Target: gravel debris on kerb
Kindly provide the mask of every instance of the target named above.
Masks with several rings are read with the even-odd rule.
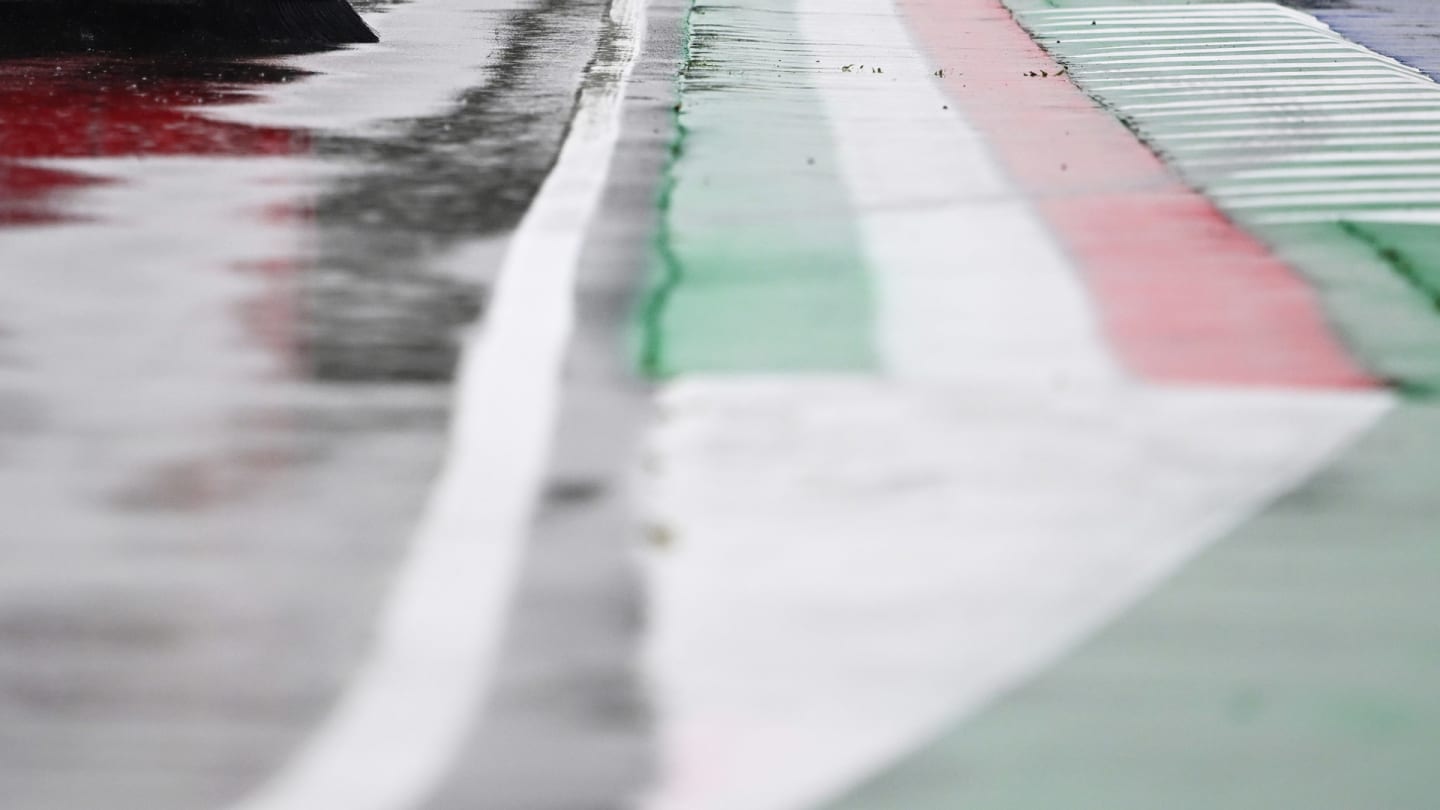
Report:
[[[1347,341],[1376,373],[1409,390],[1434,391],[1440,384],[1440,355],[1430,349],[1440,337],[1440,180],[1440,87],[1419,71],[1347,40],[1311,15],[1269,3],[1040,9],[1018,15],[1040,43],[1063,61],[1078,84],[1110,109],[1231,217],[1310,277]]]

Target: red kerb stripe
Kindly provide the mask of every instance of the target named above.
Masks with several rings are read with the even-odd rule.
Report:
[[[1108,340],[1127,367],[1146,380],[1173,383],[1349,388],[1377,386],[1378,382],[1353,359],[1326,321],[1314,291],[1299,275],[1182,181],[1113,117],[1057,72],[1061,69],[996,0],[898,0],[919,40],[946,71],[943,83],[973,125],[985,133],[996,156],[1033,199],[1054,233],[1080,267],[1096,301]],[[1025,77],[1030,72],[1048,71],[1050,77]]]

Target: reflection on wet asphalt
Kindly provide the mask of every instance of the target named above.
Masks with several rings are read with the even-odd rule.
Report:
[[[304,296],[310,311],[307,352],[315,378],[339,381],[448,378],[455,361],[455,328],[472,320],[482,305],[483,289],[475,280],[435,272],[424,265],[431,257],[458,241],[513,228],[538,189],[558,151],[574,101],[573,81],[591,57],[604,0],[548,0],[535,10],[508,20],[499,32],[495,66],[486,85],[466,91],[453,111],[420,120],[387,138],[322,138],[315,143],[318,154],[364,163],[368,171],[343,178],[316,201],[316,218],[321,227],[316,268]],[[388,303],[382,311],[372,309],[377,298]]]
[[[267,89],[310,80],[296,60],[93,56],[0,61],[0,494],[0,806],[28,810],[110,807],[158,810],[220,806],[271,773],[324,711],[365,647],[374,611],[442,456],[458,330],[483,312],[485,286],[511,228],[544,178],[564,134],[581,70],[595,47],[603,1],[474,0],[475,64],[488,64],[483,81],[442,112],[361,134],[246,124],[207,113],[265,100]]]
[[[35,160],[62,158],[158,156],[163,155],[286,155],[307,151],[307,138],[301,133],[215,122],[189,111],[193,108],[236,100],[241,88],[297,79],[298,72],[274,65],[235,62],[197,63],[162,57],[77,57],[8,60],[0,71],[0,108],[6,113],[0,131],[0,226],[35,224],[63,218],[54,194],[98,182],[81,174],[32,164]]]

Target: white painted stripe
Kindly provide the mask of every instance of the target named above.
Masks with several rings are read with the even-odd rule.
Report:
[[[1072,16],[1077,17],[1087,17],[1096,12],[1143,15],[1154,15],[1163,13],[1164,9],[1138,7],[1133,4],[1122,4],[1100,5],[1096,4],[1075,8],[1056,8],[1037,10],[1034,14],[1058,17]],[[1222,8],[1233,10],[1234,15],[1250,15],[1260,12],[1273,13],[1277,7],[1267,2],[1247,2],[1243,3],[1227,3]],[[1217,13],[1221,7],[1214,4],[1206,6],[1186,6],[1177,12],[1181,14],[1199,13],[1206,10],[1212,13]]]
[[[1066,41],[1090,43],[1121,42],[1125,45],[1096,48],[1095,51],[1106,51],[1118,48],[1169,48],[1178,43],[1201,41],[1212,47],[1247,46],[1269,43],[1280,45],[1293,44],[1293,36],[1278,34],[1271,26],[1263,29],[1251,29],[1233,32],[1184,34],[1161,36],[1102,36],[1081,34],[1069,36]]]
[[[1306,211],[1259,214],[1249,218],[1254,221],[1269,224],[1310,224],[1336,221],[1423,225],[1433,226],[1440,225],[1440,208],[1430,206],[1422,208],[1377,209],[1323,209]]]
[[[1211,101],[1218,98],[1262,98],[1272,95],[1294,94],[1307,88],[1321,88],[1333,98],[1343,94],[1363,95],[1367,92],[1399,92],[1405,87],[1389,81],[1368,81],[1364,79],[1347,79],[1341,82],[1324,81],[1320,79],[1301,79],[1291,82],[1207,82],[1203,85],[1194,85],[1183,82],[1173,85],[1128,90],[1122,86],[1107,86],[1106,93],[1125,96],[1125,104],[1152,99],[1184,99],[1188,101]]]
[[[1413,110],[1433,109],[1434,101],[1412,97],[1407,101],[1387,100],[1377,97],[1375,101],[1346,100],[1322,102],[1318,100],[1312,102],[1296,101],[1288,102],[1266,99],[1253,103],[1218,102],[1196,109],[1165,110],[1145,113],[1147,119],[1185,118],[1203,115],[1208,117],[1269,112],[1297,114],[1319,118],[1328,111],[1367,111],[1377,116],[1393,113],[1401,114]],[[1329,95],[1324,95],[1323,99],[1334,99]]]
[[[1307,211],[1255,214],[1247,217],[1247,221],[1265,225],[1299,225],[1333,223],[1339,221],[1355,223],[1419,224],[1432,225],[1440,224],[1440,214],[1424,211],[1408,211],[1404,209],[1315,209]]]
[[[1200,88],[1207,86],[1219,88],[1241,86],[1246,82],[1253,83],[1249,86],[1273,86],[1277,80],[1296,81],[1339,81],[1343,80],[1360,81],[1407,81],[1421,84],[1429,80],[1417,73],[1407,73],[1386,68],[1366,67],[1318,71],[1276,71],[1265,74],[1263,79],[1253,75],[1207,75],[1191,79],[1171,77],[1147,79],[1131,76],[1105,79],[1088,77],[1084,83],[1088,86],[1100,86],[1116,90],[1175,87]]]
[[[1185,34],[1195,32],[1205,32],[1219,34],[1227,34],[1236,32],[1269,30],[1272,34],[1279,28],[1241,27],[1225,23],[1216,23],[1204,21],[1164,20],[1154,21],[1135,21],[1122,25],[1109,25],[1102,29],[1081,22],[1052,24],[1045,27],[1045,34],[1077,35],[1082,37],[1088,32],[1099,32],[1127,34]]]
[[[1248,69],[1259,71],[1272,64],[1278,66],[1315,64],[1323,66],[1342,64],[1348,60],[1367,62],[1367,56],[1356,49],[1337,51],[1333,49],[1321,49],[1313,55],[1298,53],[1287,53],[1275,59],[1267,59],[1264,54],[1249,53],[1235,54],[1228,52],[1221,54],[1191,52],[1180,56],[1156,55],[1096,58],[1087,58],[1075,68],[1084,72],[1106,72],[1093,70],[1091,65],[1168,65],[1179,64],[1193,71],[1206,70],[1224,63],[1239,63],[1223,67],[1228,70]]]
[[[1245,196],[1225,201],[1225,208],[1233,210],[1267,209],[1340,208],[1344,209],[1385,205],[1403,208],[1431,208],[1440,204],[1440,192],[1410,192],[1360,193],[1352,192],[1327,195],[1285,195]]]
[[[1429,177],[1392,179],[1367,177],[1359,180],[1342,180],[1328,179],[1303,182],[1270,182],[1250,184],[1235,184],[1215,190],[1230,197],[1240,197],[1265,195],[1327,193],[1356,191],[1363,192],[1373,192],[1419,190],[1440,190],[1440,177],[1433,174]]]
[[[1282,89],[1269,89],[1265,91],[1231,92],[1219,97],[1139,104],[1127,104],[1126,111],[1133,113],[1143,111],[1152,114],[1157,114],[1185,110],[1205,112],[1214,112],[1236,109],[1246,111],[1272,108],[1277,105],[1304,105],[1306,109],[1323,108],[1345,108],[1354,106],[1356,102],[1379,104],[1390,102],[1406,102],[1417,103],[1416,95],[1406,87],[1390,88],[1391,92],[1373,92],[1373,88],[1322,90],[1299,94],[1289,87]],[[1330,104],[1317,104],[1327,100]]]
[[[1039,9],[1029,12],[1032,16],[1067,22],[1101,21],[1112,26],[1123,23],[1156,21],[1171,22],[1182,20],[1204,21],[1217,19],[1226,22],[1241,20],[1263,23],[1273,21],[1298,22],[1282,8],[1272,3],[1209,3],[1190,6],[1159,5],[1154,7],[1120,6],[1088,6],[1067,9],[1061,8]]]
[[[1329,30],[1308,15],[1298,14],[1273,3],[1241,4],[1221,3],[1209,3],[1191,6],[1164,5],[1146,9],[1133,8],[1129,9],[1090,7],[1075,9],[1039,9],[1026,12],[1027,17],[1047,20],[1047,26],[1073,25],[1114,28],[1139,25],[1188,23],[1201,24],[1273,26],[1280,23]]]
[[[1204,39],[1204,45],[1211,49],[1221,48],[1227,53],[1279,53],[1305,51],[1333,52],[1336,45],[1329,43],[1291,44],[1294,38],[1286,38],[1263,42],[1252,39],[1231,40],[1209,37]],[[1193,42],[1175,43],[1162,40],[1147,39],[1144,45],[1109,46],[1090,49],[1090,52],[1107,56],[1161,56],[1187,54],[1194,51]]]
[[[1440,149],[1388,150],[1377,149],[1361,150],[1348,150],[1283,153],[1277,156],[1262,154],[1233,154],[1221,157],[1189,159],[1185,165],[1197,167],[1227,166],[1258,163],[1274,166],[1287,164],[1308,165],[1331,163],[1374,165],[1384,163],[1412,164],[1440,160]]]
[[[1058,18],[1071,17],[1088,18],[1097,13],[1112,14],[1116,16],[1177,17],[1186,17],[1208,15],[1219,15],[1228,18],[1252,16],[1271,16],[1282,15],[1285,10],[1269,2],[1235,3],[1186,5],[1182,7],[1170,6],[1139,7],[1133,4],[1089,5],[1077,8],[1058,8],[1042,9],[1032,12],[1036,15]]]
[[[1243,117],[1227,117],[1221,120],[1211,121],[1203,119],[1192,122],[1178,122],[1175,126],[1189,128],[1194,131],[1227,131],[1235,128],[1258,127],[1267,125],[1292,134],[1304,127],[1340,124],[1370,124],[1373,131],[1380,131],[1397,124],[1440,121],[1440,112],[1397,112],[1357,114],[1309,113],[1299,108],[1275,109],[1272,114]],[[1166,138],[1171,137],[1172,133],[1166,132]]]
[[[1440,192],[1430,191],[1404,191],[1368,193],[1349,191],[1343,192],[1276,195],[1242,195],[1226,200],[1227,209],[1240,210],[1263,208],[1293,208],[1323,206],[1336,207],[1368,206],[1372,205],[1431,206],[1440,205]]]
[[[1092,52],[1100,58],[1086,58],[1085,64],[1109,64],[1118,63],[1122,60],[1138,62],[1145,61],[1183,59],[1190,61],[1195,60],[1193,43],[1188,43],[1184,46],[1158,44],[1144,47],[1110,48],[1095,48]],[[1343,52],[1330,43],[1291,45],[1235,46],[1210,41],[1205,43],[1206,47],[1213,50],[1223,50],[1224,55],[1234,57],[1233,61],[1246,61],[1270,55],[1304,53],[1313,53],[1332,56]],[[1221,57],[1213,56],[1203,61],[1218,61]]]
[[[529,528],[549,454],[562,362],[572,329],[574,276],[585,232],[599,202],[619,133],[624,86],[639,48],[641,0],[616,0],[610,11],[616,40],[603,51],[584,86],[573,125],[556,165],[512,239],[484,324],[469,336],[461,364],[451,450],[381,617],[374,648],[325,723],[274,780],[233,806],[235,810],[414,810],[430,795],[453,762],[488,681],[520,550]]]
[[[1293,75],[1307,75],[1313,77],[1344,69],[1368,69],[1380,74],[1387,73],[1412,76],[1414,72],[1379,64],[1361,54],[1341,58],[1312,60],[1292,57],[1274,61],[1247,59],[1246,63],[1230,65],[1214,64],[1197,65],[1189,64],[1149,64],[1139,67],[1092,69],[1078,65],[1071,66],[1072,72],[1076,75],[1110,76],[1144,74],[1167,74],[1172,73],[1197,76],[1202,78],[1232,76],[1256,76],[1268,71],[1271,78],[1281,75],[1288,69],[1297,69]]]
[[[1163,79],[1159,82],[1146,79],[1087,79],[1086,84],[1103,86],[1104,91],[1128,94],[1145,91],[1155,95],[1174,94],[1178,97],[1209,92],[1229,92],[1237,88],[1299,88],[1305,86],[1373,85],[1390,87],[1405,82],[1422,85],[1429,81],[1423,76],[1406,76],[1387,71],[1335,71],[1322,74],[1288,72],[1282,75],[1242,76],[1235,78],[1228,76],[1209,76],[1202,81],[1191,79]]]
[[[1026,17],[1043,21],[1047,28],[1069,26],[1096,33],[1159,25],[1188,25],[1201,29],[1208,27],[1245,27],[1255,31],[1267,30],[1272,32],[1289,27],[1306,26],[1304,20],[1289,14],[1283,9],[1272,4],[1259,15],[1240,9],[1230,15],[1220,12],[1190,13],[1174,7],[1154,13],[1147,11],[1136,13],[1117,13],[1098,8],[1085,8],[1095,13],[1074,15],[1057,14],[1052,10],[1041,9],[1023,12]],[[1221,4],[1211,3],[1209,9],[1219,8]]]
[[[1347,192],[1372,192],[1414,190],[1427,190],[1440,192],[1440,176],[1433,176],[1428,179],[1385,179],[1342,180],[1326,179],[1301,183],[1289,182],[1276,182],[1253,185],[1234,185],[1216,189],[1215,193],[1234,198],[1258,195],[1305,194]]]
[[[1050,661],[1123,609],[1193,554],[1320,465],[1388,408],[1386,395],[1153,389],[1128,383],[1101,340],[1085,290],[1024,199],[996,168],[981,137],[946,105],[929,76],[935,66],[911,42],[890,0],[798,0],[795,13],[811,59],[884,65],[885,75],[812,74],[836,148],[873,277],[885,374],[879,377],[693,377],[667,387],[648,472],[654,518],[673,542],[648,555],[652,633],[647,654],[664,754],[660,781],[641,805],[647,810],[801,810],[819,805]],[[741,47],[747,36],[716,7],[704,23],[727,33],[709,47]]]
[[[1318,138],[1343,137],[1360,134],[1376,134],[1375,127],[1366,124],[1342,123],[1333,125],[1322,122],[1316,122],[1277,133],[1273,127],[1258,127],[1242,129],[1166,134],[1167,144],[1177,142],[1218,143],[1230,139],[1250,141],[1260,137],[1295,137],[1303,135]],[[1390,125],[1383,128],[1381,137],[1400,137],[1418,135],[1440,135],[1440,124],[1422,124],[1418,125]]]
[[[1277,179],[1313,179],[1355,177],[1406,177],[1414,175],[1440,175],[1440,166],[1419,167],[1390,165],[1372,166],[1368,165],[1352,166],[1336,165],[1326,166],[1310,166],[1280,167],[1242,170],[1229,174],[1225,179],[1225,183],[1260,183]]]
[[[1368,138],[1350,138],[1330,136],[1313,136],[1305,138],[1274,138],[1246,139],[1246,144],[1251,148],[1295,150],[1318,147],[1334,148],[1341,147],[1349,148],[1399,146],[1431,146],[1440,147],[1440,136],[1421,137],[1417,136],[1388,136]],[[1238,147],[1234,139],[1221,142],[1201,142],[1167,146],[1167,153],[1173,155],[1191,155],[1233,151]]]
[[[1081,34],[1068,34],[1062,42],[1074,43],[1079,42],[1090,44],[1113,42],[1128,44],[1117,46],[1108,46],[1094,49],[1098,51],[1107,51],[1113,48],[1129,48],[1142,46],[1165,47],[1175,47],[1181,44],[1191,44],[1198,41],[1210,46],[1251,45],[1267,43],[1293,43],[1293,36],[1277,36],[1275,32],[1267,28],[1262,31],[1211,32],[1188,34],[1118,36],[1089,36]],[[1052,39],[1047,35],[1042,38],[1042,42],[1061,41]]]
[[[1203,47],[1212,52],[1244,47],[1250,51],[1262,51],[1280,48],[1288,49],[1296,46],[1276,46],[1269,40],[1242,37],[1236,32],[1215,32],[1187,35],[1160,32],[1147,36],[1137,36],[1121,45],[1107,45],[1086,49],[1096,55],[1115,55],[1119,52],[1130,50],[1135,51],[1137,56],[1147,53],[1199,48]],[[1061,44],[1070,46],[1123,41],[1117,38],[1104,38],[1086,37],[1076,33],[1045,30],[1033,32],[1042,44]],[[1335,50],[1335,45],[1327,40],[1312,48],[1306,47],[1299,50]],[[1284,38],[1292,43],[1295,39],[1305,37],[1305,32],[1295,31]],[[1224,45],[1228,41],[1234,41],[1234,45]]]

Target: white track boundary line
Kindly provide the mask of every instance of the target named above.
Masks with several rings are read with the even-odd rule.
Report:
[[[512,239],[485,322],[469,338],[461,361],[451,449],[379,622],[376,644],[327,720],[286,767],[258,791],[230,806],[235,810],[412,810],[430,796],[455,760],[489,679],[520,557],[547,464],[561,388],[561,369],[573,326],[575,277],[586,230],[599,204],[619,135],[625,87],[641,46],[644,0],[613,0],[609,18],[618,37],[613,59],[594,64],[585,80],[574,122],[556,165]]]

